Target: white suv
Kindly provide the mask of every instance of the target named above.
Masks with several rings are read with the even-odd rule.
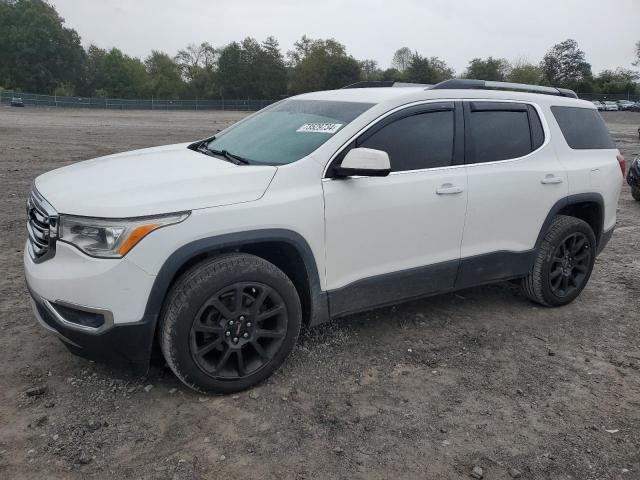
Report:
[[[246,388],[270,376],[291,352],[301,328],[366,309],[491,282],[521,279],[525,296],[545,306],[561,306],[575,299],[587,283],[596,257],[613,234],[624,163],[594,105],[563,89],[455,80],[429,87],[351,88],[300,95],[278,102],[206,140],[112,155],[71,165],[37,177],[28,202],[28,239],[23,261],[37,319],[77,354],[146,369],[155,345],[183,383],[203,392],[231,392]]]

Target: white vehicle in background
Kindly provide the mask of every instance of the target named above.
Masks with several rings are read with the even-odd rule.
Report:
[[[596,106],[597,110],[602,111],[606,110],[605,109],[605,105],[603,102],[596,100],[595,100],[590,103],[592,103]]]
[[[604,110],[607,111],[618,111],[619,109],[617,103],[613,101],[605,101],[603,102],[604,106]]]
[[[431,87],[352,88],[305,94],[283,100],[206,139],[106,156],[54,170],[36,178],[29,200],[24,269],[36,317],[72,351],[84,356],[146,369],[155,345],[183,383],[199,391],[225,393],[248,388],[270,376],[292,351],[302,325],[311,326],[358,311],[493,282],[518,279],[527,298],[547,307],[564,306],[578,297],[590,278],[595,259],[613,234],[624,163],[594,105],[564,89],[472,80],[450,80]]]
[[[628,100],[619,100],[617,101],[618,109],[621,110],[627,110],[635,104],[636,103]]]

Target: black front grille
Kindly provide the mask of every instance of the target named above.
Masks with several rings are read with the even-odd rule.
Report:
[[[27,223],[28,241],[29,252],[34,260],[43,260],[51,250],[52,245],[51,232],[51,227],[54,226],[54,219],[48,215],[45,209],[34,193],[32,192],[27,202],[28,219]]]

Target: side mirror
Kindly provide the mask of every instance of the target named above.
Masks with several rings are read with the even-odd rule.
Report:
[[[353,176],[374,176],[383,177],[389,175],[391,170],[389,157],[387,153],[379,150],[364,148],[355,148],[350,150],[344,158],[340,166],[334,167],[334,172],[337,177],[342,178]]]

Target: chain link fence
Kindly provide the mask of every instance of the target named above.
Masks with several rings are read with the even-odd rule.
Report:
[[[25,106],[35,106],[69,108],[114,109],[119,110],[222,110],[245,111],[257,111],[277,101],[278,100],[254,100],[250,99],[244,100],[239,99],[191,100],[175,100],[153,99],[148,100],[138,99],[116,99],[101,97],[77,97],[35,94],[6,91],[0,91],[0,105],[8,105],[14,97],[21,98]]]
[[[193,100],[137,99],[117,99],[101,97],[77,97],[35,94],[6,91],[0,91],[0,105],[9,105],[13,97],[20,97],[26,106],[36,106],[70,108],[114,109],[119,110],[221,110],[244,111],[257,111],[277,101],[278,100],[228,99],[202,100],[198,99]],[[595,100],[606,101],[628,100],[640,103],[640,95],[622,94],[590,94],[578,94],[580,98],[591,101]]]

